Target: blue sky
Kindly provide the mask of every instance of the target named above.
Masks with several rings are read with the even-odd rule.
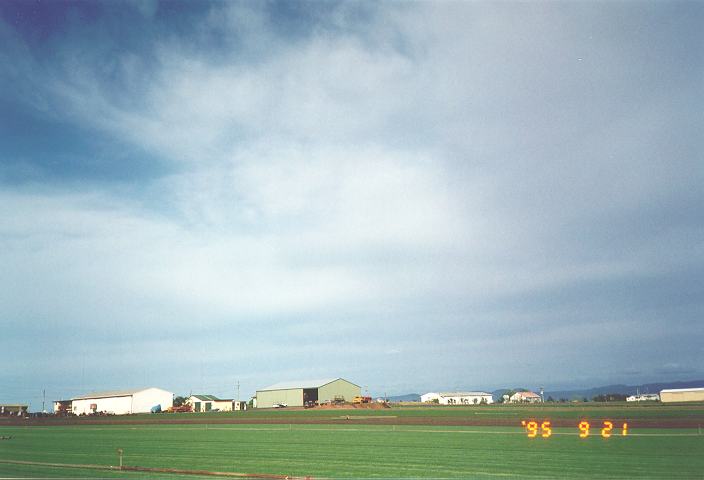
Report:
[[[703,5],[698,2],[139,2],[34,2],[0,2],[0,319],[2,347],[0,402],[28,402],[39,409],[44,388],[49,401],[97,390],[156,386],[174,391],[234,396],[237,381],[243,398],[261,387],[280,381],[341,376],[361,385],[375,395],[520,386],[550,389],[704,378],[704,147]]]

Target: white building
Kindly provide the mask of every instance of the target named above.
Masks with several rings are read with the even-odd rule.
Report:
[[[509,398],[509,402],[514,403],[539,403],[543,400],[539,395],[533,392],[516,392]]]
[[[443,392],[439,393],[429,392],[421,396],[421,402],[428,403],[437,403],[443,405],[467,405],[488,404],[493,403],[493,398],[490,393],[482,392]]]
[[[682,402],[695,401],[700,402],[704,401],[704,388],[699,387],[697,388],[667,389],[661,390],[660,395],[661,401],[665,403],[674,402]]]
[[[193,411],[196,412],[223,411],[233,411],[233,399],[220,399],[212,395],[191,395],[186,402],[193,406]]]
[[[653,401],[659,401],[660,399],[660,395],[658,394],[636,394],[638,395],[633,395],[626,398],[627,403],[628,402]]]
[[[72,412],[77,415],[86,415],[98,413],[106,413],[119,415],[123,414],[144,413],[149,413],[153,407],[160,406],[161,411],[173,406],[173,393],[157,388],[98,392],[74,398],[71,401]]]

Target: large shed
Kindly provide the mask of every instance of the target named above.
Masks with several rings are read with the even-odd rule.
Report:
[[[328,379],[287,382],[281,382],[256,391],[256,408],[271,408],[277,405],[296,406],[303,406],[308,402],[319,402],[336,401],[351,402],[355,396],[361,396],[361,387],[342,378],[332,378]]]
[[[662,403],[675,402],[704,401],[704,388],[686,388],[682,389],[665,389],[660,392],[660,399]]]
[[[73,398],[71,402],[72,412],[77,415],[85,415],[102,413],[117,414],[149,413],[153,407],[158,405],[162,411],[173,406],[173,393],[157,388],[99,392]]]

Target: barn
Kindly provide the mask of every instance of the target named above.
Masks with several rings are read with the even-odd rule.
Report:
[[[285,382],[281,382],[256,391],[256,408],[271,408],[278,405],[295,406],[303,406],[308,402],[317,402],[322,403],[339,401],[344,402],[351,402],[355,396],[361,396],[361,387],[342,378],[328,378],[330,379]]]
[[[98,392],[76,397],[71,400],[71,411],[77,415],[85,415],[103,413],[120,415],[138,413],[149,413],[153,407],[159,405],[161,410],[165,410],[173,405],[173,393],[157,388],[148,388],[144,389]]]
[[[686,388],[682,389],[665,389],[660,392],[660,399],[662,403],[677,402],[704,401],[704,388]]]

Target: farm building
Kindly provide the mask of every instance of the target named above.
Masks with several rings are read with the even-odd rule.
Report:
[[[672,402],[704,401],[704,388],[686,388],[682,389],[665,389],[660,392],[660,398],[663,403]]]
[[[330,379],[289,382],[284,382],[271,385],[256,392],[256,408],[271,408],[277,405],[296,406],[303,406],[308,402],[332,402],[336,401],[349,402],[356,396],[361,396],[361,387],[341,378],[334,378]]]
[[[53,402],[53,413],[59,415],[63,415],[72,414],[72,400],[58,400]]]
[[[435,393],[432,392],[421,395],[421,402],[428,403],[437,403],[443,405],[467,405],[486,404],[493,403],[493,398],[490,393],[482,392],[451,392]]]
[[[635,394],[637,395],[632,395],[627,397],[626,400],[628,402],[655,401],[659,401],[661,397],[657,394]]]
[[[27,415],[28,405],[22,404],[0,404],[0,416],[23,416]]]
[[[71,411],[77,415],[86,415],[98,413],[120,414],[149,413],[153,407],[159,405],[161,409],[165,410],[173,405],[173,393],[157,388],[148,388],[131,390],[100,392],[93,393],[71,399]]]
[[[233,407],[233,399],[220,399],[212,395],[191,395],[186,402],[193,406],[193,411],[196,412],[221,411],[232,411]]]
[[[516,392],[509,398],[509,402],[514,403],[539,403],[542,401],[541,396],[533,392]]]

